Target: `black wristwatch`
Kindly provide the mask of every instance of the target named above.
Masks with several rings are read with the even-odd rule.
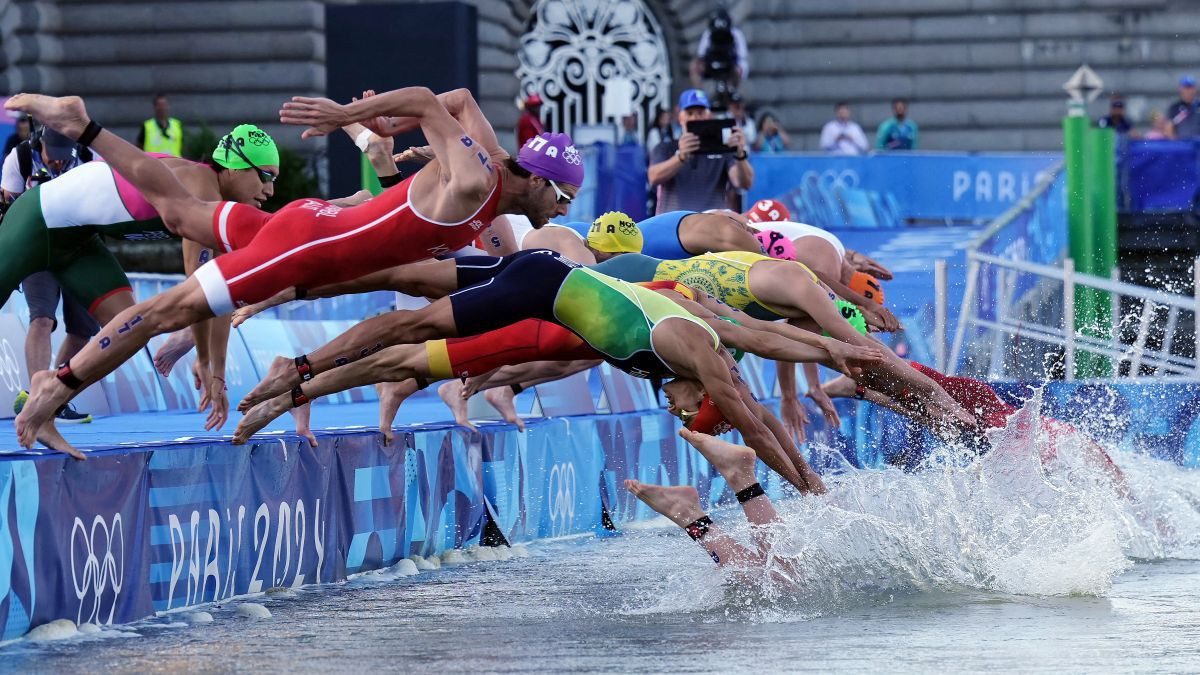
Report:
[[[741,155],[735,154],[735,160],[740,161],[745,161],[748,157],[748,153],[744,151],[740,154]]]

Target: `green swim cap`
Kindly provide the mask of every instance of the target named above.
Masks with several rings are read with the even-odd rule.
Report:
[[[864,317],[859,307],[843,299],[835,299],[835,303],[842,317],[846,319],[858,332],[864,335],[868,335],[869,331]],[[822,333],[826,337],[831,337],[827,331]]]
[[[279,165],[279,151],[273,138],[255,125],[241,124],[234,128],[231,132],[220,139],[212,154],[213,160],[216,164],[229,169],[250,169],[252,164],[259,167]]]
[[[745,355],[745,351],[739,348],[731,348],[730,350],[735,361],[740,362]],[[737,320],[730,317],[720,316],[716,316],[720,320],[726,321],[734,325],[740,326],[741,324]]]

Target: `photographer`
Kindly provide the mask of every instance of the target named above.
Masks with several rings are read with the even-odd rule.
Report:
[[[0,170],[0,189],[4,208],[34,185],[51,180],[92,159],[91,151],[78,146],[74,140],[47,128],[35,130],[29,139],[21,142],[8,153]],[[53,272],[43,271],[30,275],[22,283],[30,318],[25,345],[25,357],[29,374],[51,367],[51,334],[57,326],[56,312],[61,291]],[[60,347],[56,363],[66,363],[100,328],[83,304],[69,294],[62,294],[63,312],[67,336]],[[92,422],[90,414],[76,412],[69,404],[58,411],[55,420],[60,424]],[[27,392],[20,392],[13,410],[18,413],[27,396]]]
[[[692,89],[681,94],[679,120],[683,132],[679,139],[663,141],[652,150],[648,176],[650,185],[657,188],[657,214],[680,210],[701,211],[726,207],[726,192],[730,186],[743,190],[751,188],[754,177],[753,169],[747,160],[746,141],[741,128],[733,127],[725,144],[729,151],[712,154],[698,154],[701,144],[701,138],[688,130],[688,123],[713,118],[708,99],[703,91]]]
[[[717,88],[722,91],[736,89],[748,75],[749,61],[747,44],[743,33],[732,25],[732,20],[727,10],[719,9],[712,13],[708,27],[702,35],[698,43],[696,56],[691,63],[690,74],[693,87],[700,88],[703,79],[714,80],[727,86]]]

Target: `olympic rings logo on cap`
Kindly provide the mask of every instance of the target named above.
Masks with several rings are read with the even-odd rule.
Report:
[[[581,165],[581,157],[574,145],[569,145],[564,149],[563,158],[567,163],[574,165]]]

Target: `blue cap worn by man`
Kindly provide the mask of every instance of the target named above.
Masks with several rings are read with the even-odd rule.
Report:
[[[711,106],[709,100],[705,92],[699,89],[688,89],[681,93],[679,100],[679,106],[680,110],[685,110],[698,107],[710,110]]]

